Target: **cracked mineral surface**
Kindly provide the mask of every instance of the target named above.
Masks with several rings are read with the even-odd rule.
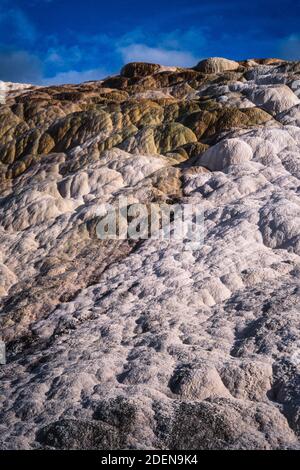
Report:
[[[0,339],[6,343],[6,365],[0,365],[0,448],[12,449],[299,449],[300,417],[300,63],[266,59],[237,62],[221,58],[210,58],[189,69],[141,63],[127,64],[118,76],[78,85],[35,87],[1,83],[0,117]],[[98,240],[95,229],[103,202],[113,204],[121,196],[132,202],[169,204],[175,202],[198,204],[204,212],[204,240],[197,249],[186,249],[184,240]]]

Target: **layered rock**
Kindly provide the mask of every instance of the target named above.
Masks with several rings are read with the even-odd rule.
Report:
[[[1,367],[0,448],[65,448],[266,449],[299,448],[299,390],[300,222],[300,131],[299,127],[300,63],[273,60],[251,60],[238,63],[215,57],[199,63],[194,69],[169,68],[153,64],[128,64],[118,76],[83,84],[16,90],[6,87],[6,102],[0,106],[0,318],[2,339],[6,342],[8,363]],[[188,247],[185,240],[98,240],[96,230],[103,203],[115,204],[120,196],[134,202],[170,204],[177,202],[195,204],[204,211],[204,240],[195,250]]]
[[[197,70],[201,72],[211,74],[228,71],[231,70],[235,70],[239,68],[239,63],[235,61],[223,58],[217,57],[213,57],[211,58],[205,59],[201,61],[197,64],[196,69]]]

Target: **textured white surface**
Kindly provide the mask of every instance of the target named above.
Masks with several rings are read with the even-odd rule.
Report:
[[[18,324],[7,325],[5,333],[7,339],[13,338],[16,330],[22,332],[29,328],[40,347],[3,368],[1,384],[2,408],[0,430],[1,445],[5,448],[27,448],[39,446],[35,440],[37,429],[60,419],[90,420],[98,404],[104,399],[108,410],[115,398],[121,396],[138,407],[135,426],[126,445],[141,448],[156,448],[157,442],[158,402],[163,416],[173,416],[172,406],[201,404],[209,414],[222,416],[234,438],[228,448],[298,448],[299,418],[299,364],[294,360],[300,347],[300,150],[299,101],[295,93],[296,86],[277,85],[278,77],[271,66],[258,66],[245,83],[236,82],[225,88],[215,85],[212,94],[226,97],[245,108],[255,104],[279,118],[264,126],[227,132],[197,160],[197,164],[209,168],[213,173],[184,173],[182,179],[182,201],[200,204],[205,211],[205,236],[203,246],[195,251],[186,250],[183,243],[147,240],[119,261],[107,266],[98,282],[81,289],[69,300],[53,304],[47,317],[40,317],[39,311],[33,311]],[[150,185],[148,177],[170,164],[165,156],[157,155],[152,132],[142,130],[118,149],[107,151],[96,161],[65,177],[59,171],[59,162],[65,161],[65,154],[52,154],[20,176],[0,199],[0,293],[4,300],[8,290],[18,283],[29,289],[43,262],[59,257],[66,239],[70,246],[70,260],[87,233],[83,224],[98,213],[100,204],[125,194],[135,200],[147,200]],[[52,278],[68,269],[62,259],[53,269]],[[77,158],[89,151],[90,143],[73,151]],[[76,284],[79,272],[68,272],[72,283]],[[52,302],[42,297],[35,309],[43,309],[43,302]],[[148,98],[165,96],[165,92],[153,92]],[[208,94],[206,85],[199,93]]]

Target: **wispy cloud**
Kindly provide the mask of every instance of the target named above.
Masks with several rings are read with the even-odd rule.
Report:
[[[27,45],[32,44],[36,41],[37,37],[37,33],[35,28],[22,10],[18,8],[4,8],[0,6],[0,39],[3,38],[8,42],[8,41],[16,45],[16,44],[23,45],[27,43]]]
[[[154,35],[150,34],[146,34],[142,31],[138,29],[128,33],[122,37],[117,42],[117,49],[121,54],[122,59],[124,63],[132,61],[141,61],[154,62],[170,66],[175,65],[185,67],[189,67],[195,65],[201,54],[201,49],[206,41],[204,33],[202,29],[192,28],[185,30],[178,29]]]
[[[64,67],[66,66],[71,67],[79,63],[83,59],[84,53],[83,49],[78,45],[68,47],[64,45],[59,45],[55,47],[50,47],[47,51],[45,59],[45,63],[54,65],[57,67]]]
[[[1,75],[0,79],[4,81],[20,82],[29,83],[39,83],[42,79],[42,64],[38,57],[29,53],[25,51],[19,50],[21,51],[12,51],[0,52]]]
[[[44,78],[41,82],[42,85],[50,85],[80,83],[87,81],[101,80],[103,78],[109,75],[108,71],[101,68],[81,71],[72,70],[65,72],[61,72],[52,77]]]
[[[145,44],[132,44],[125,47],[119,48],[124,63],[138,61],[159,63],[160,64],[170,66],[175,66],[189,67],[196,64],[197,59],[190,53],[186,51],[177,51],[175,50],[157,47],[150,47]]]
[[[299,60],[300,58],[300,35],[296,34],[293,34],[285,38],[280,42],[279,49],[279,55],[286,58],[290,60]]]

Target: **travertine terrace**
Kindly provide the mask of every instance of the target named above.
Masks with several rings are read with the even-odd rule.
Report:
[[[300,105],[300,63],[269,59],[253,59],[241,62],[212,57],[189,69],[142,63],[127,64],[118,76],[78,85],[26,88],[10,84],[5,87],[5,104],[0,105],[0,312],[1,336],[7,348],[7,364],[0,367],[0,444],[2,449],[294,449],[299,448],[300,420]],[[99,241],[95,232],[101,204],[114,201],[124,195],[132,202],[187,203],[200,204],[205,212],[205,234],[203,244],[196,250],[185,250],[184,242],[148,240]]]

